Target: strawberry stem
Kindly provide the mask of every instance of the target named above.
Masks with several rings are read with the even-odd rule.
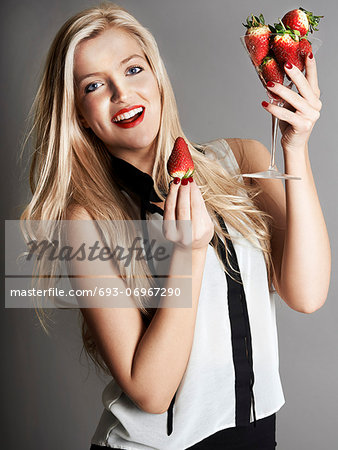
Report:
[[[188,169],[187,171],[182,178],[182,179],[184,178],[188,178],[192,176],[194,172],[194,168],[192,171],[192,169]]]
[[[300,32],[297,30],[293,30],[288,26],[287,25],[287,29],[284,24],[280,18],[278,19],[280,23],[275,23],[273,27],[269,25],[271,31],[274,33],[281,35],[289,34],[294,41],[298,42],[300,37]]]
[[[314,16],[312,12],[308,11],[301,7],[299,7],[299,10],[303,11],[307,16],[309,24],[309,30],[312,34],[313,32],[314,31],[318,31],[318,25],[320,21],[320,19],[324,17],[325,16]]]
[[[252,14],[248,16],[246,20],[246,24],[243,23],[243,27],[244,26],[248,29],[254,27],[254,28],[264,26],[265,24],[265,20],[263,14],[258,15],[260,16],[254,16],[256,15]]]

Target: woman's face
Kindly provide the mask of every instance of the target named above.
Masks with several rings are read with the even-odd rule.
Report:
[[[82,124],[92,130],[106,145],[111,152],[117,155],[124,154],[126,150],[149,150],[158,133],[161,114],[161,99],[156,79],[145,57],[141,48],[134,38],[125,31],[114,28],[109,28],[97,37],[81,42],[76,49],[74,59],[74,73],[76,89],[76,100]]]

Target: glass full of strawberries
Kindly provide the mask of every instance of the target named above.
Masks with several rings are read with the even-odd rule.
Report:
[[[284,65],[289,62],[303,71],[305,67],[305,58],[312,53],[315,54],[322,42],[318,39],[313,37],[309,38],[309,33],[316,31],[319,21],[323,16],[316,16],[302,8],[287,12],[274,26],[266,25],[263,14],[248,17],[245,26],[247,30],[246,34],[241,37],[241,41],[267,93],[270,102],[280,106],[284,106],[284,100],[271,93],[267,88],[268,81],[284,84],[291,89],[293,84],[284,71]],[[242,175],[246,177],[261,178],[301,179],[299,177],[279,172],[275,164],[275,155],[278,126],[278,119],[272,115],[272,133],[270,166],[266,171]]]

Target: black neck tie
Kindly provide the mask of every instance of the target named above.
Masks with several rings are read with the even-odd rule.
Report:
[[[235,371],[236,421],[236,426],[245,426],[250,424],[250,413],[252,404],[254,422],[254,426],[256,426],[256,421],[255,404],[253,391],[254,377],[252,355],[251,334],[245,294],[242,281],[236,253],[233,245],[231,239],[226,238],[227,251],[221,239],[216,234],[217,238],[210,242],[220,256],[226,267],[225,273],[228,289],[228,305],[231,328],[232,345],[233,359]],[[141,215],[143,229],[145,237],[149,243],[148,232],[146,222],[146,212],[164,214],[163,209],[143,199],[141,201]],[[173,431],[173,412],[177,390],[173,397],[167,412],[167,436],[171,435]],[[229,233],[223,219],[220,215],[216,214],[218,221],[224,232]],[[155,270],[152,263],[152,259],[149,259],[149,266],[152,273],[155,274]]]

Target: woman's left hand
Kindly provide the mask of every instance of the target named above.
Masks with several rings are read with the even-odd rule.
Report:
[[[273,104],[263,105],[265,109],[276,117],[280,119],[280,127],[282,134],[281,143],[284,151],[295,151],[306,148],[311,132],[316,122],[319,118],[322,104],[319,98],[320,94],[318,83],[316,64],[314,57],[307,56],[305,63],[305,67],[306,71],[305,75],[293,64],[290,69],[286,64],[284,67],[287,74],[297,88],[298,93],[279,83],[274,83],[274,86],[268,86],[269,90],[283,99],[286,103],[283,108]]]

